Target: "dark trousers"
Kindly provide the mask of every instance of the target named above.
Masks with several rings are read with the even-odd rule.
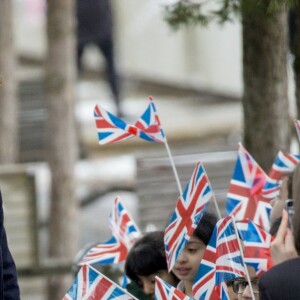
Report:
[[[82,62],[82,58],[85,48],[88,44],[92,44],[96,45],[99,50],[102,54],[105,60],[106,66],[106,76],[110,86],[114,99],[117,109],[117,113],[120,114],[120,80],[116,70],[114,58],[114,53],[113,44],[112,40],[108,39],[104,41],[95,41],[91,43],[85,43],[79,42],[77,46],[77,65],[79,73],[83,70]]]

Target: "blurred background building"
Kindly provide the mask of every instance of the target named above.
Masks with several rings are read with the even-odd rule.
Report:
[[[147,81],[206,90],[231,95],[240,96],[242,91],[241,68],[241,29],[238,21],[224,26],[217,24],[212,24],[205,28],[196,27],[184,29],[174,32],[163,19],[163,5],[168,1],[158,0],[151,0],[143,2],[137,0],[119,1],[112,1],[113,6],[117,65],[123,77],[139,81]],[[45,56],[46,47],[45,30],[45,0],[14,0],[16,20],[16,41],[19,54],[23,57],[35,61],[42,61]],[[97,72],[103,65],[103,59],[92,46],[85,58],[85,62],[88,68]]]

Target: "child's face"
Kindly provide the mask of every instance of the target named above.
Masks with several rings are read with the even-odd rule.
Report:
[[[206,246],[201,240],[197,238],[192,236],[182,252],[177,260],[173,269],[173,273],[181,280],[189,281],[193,282],[197,272],[199,265],[204,253]]]

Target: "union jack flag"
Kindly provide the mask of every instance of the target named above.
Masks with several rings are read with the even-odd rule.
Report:
[[[80,270],[77,275],[71,287],[66,294],[62,300],[93,300],[97,299],[106,300],[132,300],[137,299],[131,295],[115,283],[110,280],[102,274],[93,268],[85,264]]]
[[[218,295],[215,289],[216,285],[216,280],[215,276],[216,270],[216,229],[215,229],[208,244],[201,260],[199,268],[195,277],[193,287],[192,289],[194,298],[204,300],[214,299],[218,299]],[[215,296],[215,298],[212,297]]]
[[[235,233],[233,221],[231,217],[227,217],[218,221],[205,251],[193,284],[193,292],[194,298],[206,300],[211,299],[226,299],[227,294],[225,285],[219,286],[226,281],[230,280],[237,277],[241,277],[245,276],[245,272],[241,253],[239,247],[238,240]]]
[[[226,211],[227,215],[234,215],[237,221],[248,218],[252,220],[267,230],[269,229],[269,222],[271,209],[270,200],[263,195],[263,189],[267,180],[267,176],[257,163],[241,144],[239,144],[238,156],[227,195]]]
[[[300,120],[296,120],[296,118],[294,121],[296,129],[296,131],[298,136],[299,142],[300,140]]]
[[[109,112],[97,105],[96,105],[94,110],[94,114],[96,125],[98,136],[99,144],[103,144],[101,145],[112,143],[130,138],[134,135],[134,128],[125,122]]]
[[[94,110],[94,114],[98,136],[99,144],[103,144],[101,145],[112,143],[130,138],[136,136],[148,141],[160,143],[165,143],[165,135],[163,131],[160,126],[160,122],[154,101],[152,97],[149,97],[150,102],[148,106],[138,121],[133,125],[129,124],[97,105],[96,105]]]
[[[190,300],[194,299],[186,295],[182,292],[169,284],[157,276],[155,278],[155,299],[158,300]]]
[[[267,202],[272,200],[280,195],[281,183],[281,181],[275,181],[267,176],[265,184],[260,194]]]
[[[181,197],[179,197],[175,210],[170,219],[164,235],[165,250],[167,258],[168,268],[170,272],[180,254],[192,235],[197,225],[200,221],[205,211],[209,201],[212,197],[213,193],[203,165],[198,161],[190,180],[185,189]]]
[[[253,221],[249,220],[243,220],[237,223],[237,227],[244,244],[244,260],[247,265],[252,266],[255,270],[257,276],[259,277],[270,268],[273,266],[272,258],[271,257],[270,246],[273,239],[271,235],[258,225],[256,225]]]
[[[135,126],[139,129],[138,133],[139,137],[148,141],[152,141],[160,143],[164,143],[165,141],[165,134],[161,127],[161,125],[160,121],[154,101],[152,97],[148,97],[150,102],[148,106],[145,111],[140,118],[135,124]]]
[[[133,219],[125,208],[120,199],[120,197],[116,197],[114,201],[114,204],[113,209],[109,217],[109,223],[113,234],[115,235],[126,244],[130,246],[132,246],[136,239],[140,237],[141,236],[141,232],[136,224]]]
[[[84,256],[79,263],[79,265],[88,264],[106,264],[119,263],[125,261],[129,250],[137,238],[141,236],[141,232],[140,231],[129,214],[125,209],[118,196],[114,201],[114,206],[109,218],[110,227],[112,232],[112,236],[106,243],[97,245],[92,247]]]
[[[272,179],[277,181],[281,179],[283,175],[287,175],[293,172],[300,161],[300,155],[295,155],[287,153],[284,153],[280,150],[276,157],[269,173],[268,176]]]

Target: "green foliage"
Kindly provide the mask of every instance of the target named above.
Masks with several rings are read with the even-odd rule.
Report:
[[[280,9],[280,4],[283,2],[285,2],[287,8],[295,6],[299,4],[299,0],[271,0],[268,8],[268,12],[270,13],[278,11],[279,7]]]
[[[165,6],[164,17],[168,24],[175,30],[179,29],[182,26],[200,25],[204,26],[208,25],[212,20],[222,24],[229,21],[233,21],[240,14],[241,8],[241,0],[210,0],[198,2],[194,0],[181,0],[173,4]],[[284,2],[287,8],[299,5],[300,0],[272,0],[268,1],[260,0],[251,0],[252,4],[256,2],[256,5],[266,8],[263,10],[270,14],[276,12],[280,8],[280,4]],[[213,1],[217,8],[203,12],[206,4]]]
[[[210,20],[210,16],[201,13],[201,4],[192,3],[188,0],[183,0],[173,4],[165,7],[165,18],[169,25],[176,30],[182,25],[186,25],[187,26],[191,25],[195,25],[199,23],[204,26],[207,25]]]

